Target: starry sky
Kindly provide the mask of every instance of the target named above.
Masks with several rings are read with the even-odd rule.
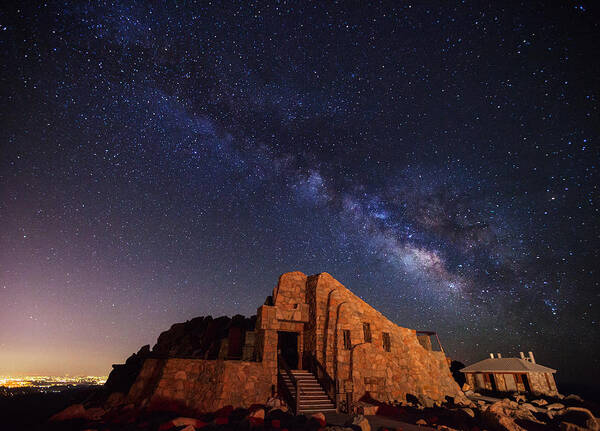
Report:
[[[506,355],[533,350],[539,363],[559,369],[558,381],[600,382],[599,177],[600,21],[587,3],[565,2],[263,2],[171,2],[151,5],[146,2],[34,2],[2,5],[0,16],[0,143],[0,374],[38,373],[103,374],[173,324],[200,315],[254,314],[284,271],[328,272],[401,326],[437,331],[448,354],[467,364],[497,351]]]

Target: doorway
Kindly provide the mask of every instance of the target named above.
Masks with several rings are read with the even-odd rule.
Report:
[[[278,331],[278,352],[286,363],[290,369],[297,369],[299,360],[298,349],[298,333],[292,332]]]
[[[529,382],[528,375],[526,374],[522,374],[522,378],[525,389],[527,392],[531,392],[531,388]]]

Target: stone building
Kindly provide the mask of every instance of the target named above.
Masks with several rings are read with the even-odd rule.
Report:
[[[460,370],[465,376],[468,384],[475,390],[485,390],[495,392],[527,392],[537,395],[545,395],[554,396],[559,395],[553,375],[556,370],[537,364],[531,351],[527,358],[521,351],[520,358],[511,357],[503,358],[499,353],[497,358],[492,353],[489,358],[475,363]]]
[[[227,337],[222,340],[216,359],[162,356],[145,359],[138,376],[127,394],[127,402],[156,409],[163,408],[199,412],[213,411],[226,405],[244,406],[263,402],[276,391],[298,412],[347,409],[364,396],[381,401],[401,401],[411,394],[427,404],[444,400],[446,396],[462,398],[463,394],[451,376],[444,352],[432,350],[427,338],[429,334],[398,326],[360,299],[327,273],[307,276],[299,271],[282,274],[272,294],[258,310],[254,330],[229,328]]]

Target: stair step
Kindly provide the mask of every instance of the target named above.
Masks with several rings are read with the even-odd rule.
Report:
[[[291,375],[285,372],[279,372],[280,384],[285,385],[294,400],[296,399],[296,382],[299,387],[298,414],[321,412],[335,412],[336,408],[327,394],[323,389],[316,377],[312,373],[305,370],[292,370]]]

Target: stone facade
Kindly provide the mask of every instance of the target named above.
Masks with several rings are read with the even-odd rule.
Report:
[[[214,411],[226,405],[249,407],[253,404],[263,404],[271,394],[272,388],[270,370],[266,370],[263,363],[233,360],[212,360],[175,358],[163,359],[151,359],[146,360],[138,377],[127,395],[127,402],[142,406],[151,410],[165,410],[178,412],[184,414],[197,414]]]
[[[475,390],[484,390],[498,392],[530,392],[536,395],[558,396],[558,392],[554,377],[552,373],[531,372],[501,372],[487,373],[481,372],[479,373],[465,373],[467,383]],[[526,377],[526,384],[524,375]]]
[[[452,377],[444,353],[431,350],[427,340],[419,339],[415,330],[398,326],[352,293],[329,274],[323,273],[308,277],[299,271],[282,274],[272,295],[258,310],[254,331],[248,331],[244,339],[242,360],[227,360],[225,352],[230,351],[227,345],[222,345],[217,360],[171,358],[146,360],[127,397],[130,402],[156,409],[164,408],[198,412],[213,411],[226,405],[247,407],[254,403],[264,403],[277,387],[279,369],[283,356],[289,359],[291,368],[312,370],[325,384],[327,393],[338,407],[349,406],[365,396],[382,401],[405,400],[408,393],[427,402],[443,401],[446,396],[462,398],[462,393]]]

